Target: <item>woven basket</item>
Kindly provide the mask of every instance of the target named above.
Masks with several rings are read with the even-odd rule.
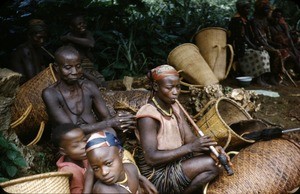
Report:
[[[272,139],[274,140],[257,142],[242,150],[232,159],[234,175],[232,176],[227,176],[226,172],[222,171],[219,177],[209,184],[204,193],[211,194],[256,194],[282,194],[291,191],[300,186],[300,145],[294,142],[284,139]]]
[[[197,46],[193,44],[189,43],[185,43],[178,46],[171,51],[168,56],[167,60],[169,65],[173,66],[177,71],[183,71],[182,75],[184,79],[193,84],[206,86],[208,85],[215,84],[219,82],[210,68],[206,62],[201,55]]]
[[[69,180],[69,179],[72,175],[72,173],[62,172],[48,172],[50,173],[46,173],[29,176],[16,179],[1,183],[0,182],[0,186],[4,189],[3,190],[9,193],[44,193],[42,194],[49,193],[70,193]]]
[[[17,92],[15,100],[11,110],[13,123],[11,123],[11,126],[15,131],[20,141],[25,145],[33,145],[37,143],[40,139],[43,133],[45,124],[48,120],[48,116],[46,112],[44,103],[41,96],[42,94],[42,90],[47,87],[54,83],[56,80],[51,63],[50,66],[28,81],[22,85],[20,87],[19,91]]]
[[[212,70],[219,81],[224,80],[228,75],[230,71],[233,62],[233,58],[234,54],[232,46],[229,44],[227,44],[227,30],[219,27],[209,27],[200,30],[194,35],[195,42],[201,54],[205,60]],[[229,49],[230,53],[230,59],[228,65],[227,62],[227,48]]]
[[[235,131],[230,128],[230,125],[239,122],[252,119],[252,117],[239,105],[234,101],[225,97],[223,97],[218,99],[210,109],[205,114],[200,120],[196,122],[197,126],[201,129],[204,134],[214,139],[221,146],[225,149],[233,149],[242,145],[250,143],[254,143],[254,140],[248,140],[241,137],[241,132],[239,135],[238,129]],[[205,106],[208,108],[210,106]]]

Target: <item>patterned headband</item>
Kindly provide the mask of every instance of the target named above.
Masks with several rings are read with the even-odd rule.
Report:
[[[107,132],[99,131],[101,132],[93,133],[87,141],[86,148],[85,146],[86,152],[88,152],[96,148],[103,147],[107,147],[116,146],[121,149],[122,149],[122,147],[119,140],[111,133]]]
[[[153,80],[157,81],[163,79],[163,78],[168,76],[173,75],[179,76],[179,75],[175,68],[169,65],[163,65],[159,66],[151,70],[151,73]]]

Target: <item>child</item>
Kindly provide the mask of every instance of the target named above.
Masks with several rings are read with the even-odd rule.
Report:
[[[52,130],[52,140],[55,145],[59,148],[59,152],[61,156],[57,162],[58,171],[71,172],[73,175],[70,182],[70,187],[71,193],[82,193],[84,185],[84,175],[87,167],[86,152],[85,153],[86,140],[85,136],[82,130],[76,125],[71,123],[62,124]]]
[[[140,183],[147,192],[152,193],[157,193],[156,189],[150,182],[139,175],[138,169],[132,160],[131,162],[129,157],[124,157],[124,151],[120,144],[120,141],[112,133],[101,131],[102,132],[95,133],[91,135],[87,142],[86,149],[87,157],[91,167],[97,180],[93,186],[92,193],[141,193]]]

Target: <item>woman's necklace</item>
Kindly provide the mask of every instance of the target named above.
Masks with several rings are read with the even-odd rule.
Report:
[[[169,113],[163,109],[161,107],[155,99],[153,96],[152,100],[157,108],[158,109],[165,115],[171,117],[173,113],[172,108],[170,108]]]
[[[67,102],[64,96],[61,91],[60,86],[58,86],[58,89],[62,97],[64,102],[66,105],[66,106],[68,109],[72,114],[77,116],[78,118],[78,116],[82,115],[83,112],[85,107],[84,106],[84,97],[83,90],[81,86],[78,88],[80,88],[81,96],[82,110],[81,110],[77,113],[71,110],[71,108],[69,107]]]

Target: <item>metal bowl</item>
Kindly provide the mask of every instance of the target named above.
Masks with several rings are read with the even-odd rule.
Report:
[[[240,77],[236,77],[236,79],[238,82],[238,83],[241,87],[245,87],[250,85],[253,78],[254,77],[248,76],[242,76]]]

